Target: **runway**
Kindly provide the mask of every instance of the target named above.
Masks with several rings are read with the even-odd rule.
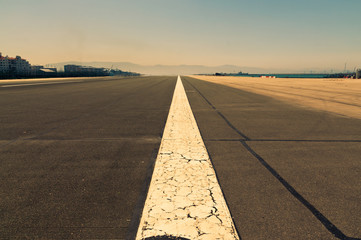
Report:
[[[133,239],[137,232],[172,99],[177,77],[146,77],[77,79],[55,80],[52,85],[37,81],[10,83],[0,83],[0,176],[0,238],[7,239],[70,239]],[[361,120],[293,105],[284,100],[183,76],[182,81],[193,113],[240,239],[361,239],[361,161]],[[24,86],[2,87],[20,84]]]
[[[28,86],[9,88],[0,88],[1,114],[0,183],[1,187],[0,194],[0,239],[124,239],[141,212],[145,196],[147,178],[150,178],[153,165],[159,146],[175,85],[176,77],[143,77],[139,78],[86,79],[81,83],[74,83]]]

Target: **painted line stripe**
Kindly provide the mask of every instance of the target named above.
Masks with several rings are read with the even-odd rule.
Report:
[[[26,86],[39,85],[43,85],[58,84],[73,83],[80,82],[84,82],[82,81],[69,81],[65,82],[56,82],[40,83],[24,84],[20,84],[4,85],[0,86],[4,88],[11,87],[19,87]]]
[[[191,109],[180,76],[178,78],[165,128],[148,193],[136,238],[140,240],[151,239],[161,236],[175,237],[194,240],[203,239],[239,239],[233,222],[207,152]]]

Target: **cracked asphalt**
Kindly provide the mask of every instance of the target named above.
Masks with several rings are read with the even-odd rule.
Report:
[[[180,237],[194,240],[199,239],[239,239],[214,171],[191,110],[182,84],[179,77],[174,93],[173,99],[155,166],[154,171],[137,236],[137,240],[145,239],[156,236],[167,236]]]

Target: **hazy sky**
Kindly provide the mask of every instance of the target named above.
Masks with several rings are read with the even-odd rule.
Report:
[[[305,68],[342,69],[346,61],[349,70],[361,66],[361,0],[181,0],[30,0],[0,0],[0,51],[9,56],[21,55],[33,64],[43,64],[67,61],[127,61],[145,65],[162,64],[196,64],[212,66],[226,64],[255,67],[300,69]]]

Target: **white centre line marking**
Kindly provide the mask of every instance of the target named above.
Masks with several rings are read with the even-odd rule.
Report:
[[[18,84],[4,85],[0,86],[4,88],[9,87],[19,87],[26,86],[39,85],[43,85],[58,84],[73,83],[80,82],[84,82],[82,81],[68,81],[66,82],[54,82],[40,83]]]
[[[204,239],[239,239],[233,222],[221,190],[191,109],[179,75],[178,78],[158,155],[156,160],[155,167],[137,234],[136,239],[140,240],[158,236],[165,236],[180,237],[193,240]]]

